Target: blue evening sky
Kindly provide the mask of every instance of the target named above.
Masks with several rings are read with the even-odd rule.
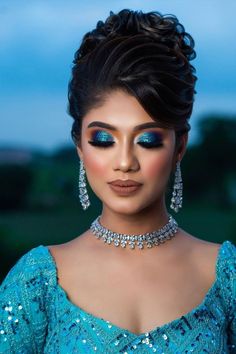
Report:
[[[0,146],[36,147],[50,150],[65,144],[71,144],[70,132],[72,119],[66,112],[67,100],[67,87],[74,53],[80,44],[83,34],[94,28],[98,20],[105,20],[110,10],[116,12],[124,8],[146,11],[159,11],[165,14],[174,13],[184,25],[186,30],[194,37],[196,44],[197,58],[191,63],[196,67],[198,77],[197,92],[193,114],[190,120],[192,127],[189,138],[189,143],[197,141],[196,127],[198,121],[203,114],[212,113],[224,113],[236,116],[236,23],[235,19],[236,7],[236,0],[200,0],[196,1],[182,0],[159,0],[154,1],[126,0],[81,1],[69,0],[1,0],[0,5],[0,113],[1,120],[0,137]]]

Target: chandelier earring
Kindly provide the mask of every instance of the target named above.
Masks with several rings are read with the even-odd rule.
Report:
[[[174,210],[177,213],[182,206],[183,194],[183,186],[181,172],[180,165],[180,161],[177,161],[175,174],[175,178],[174,182],[173,191],[172,195],[170,208]]]
[[[79,182],[79,196],[80,202],[84,211],[85,210],[90,206],[90,203],[88,193],[86,188],[85,171],[83,161],[84,160],[80,159],[80,165]]]

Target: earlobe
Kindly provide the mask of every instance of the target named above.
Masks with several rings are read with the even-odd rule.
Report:
[[[188,133],[184,133],[186,134],[182,135],[180,144],[178,154],[177,152],[178,160],[179,161],[181,161],[186,151],[187,147],[188,137]]]
[[[83,160],[83,155],[82,151],[78,145],[76,147],[77,153],[79,157],[80,160]]]

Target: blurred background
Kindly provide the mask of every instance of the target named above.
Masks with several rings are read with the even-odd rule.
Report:
[[[184,185],[183,209],[175,217],[182,228],[199,238],[220,243],[227,239],[236,243],[236,49],[235,41],[236,25],[235,19],[236,2],[232,0],[225,2],[214,0],[191,2],[187,0],[149,0],[145,2],[136,0],[115,1],[33,0],[0,0],[0,115],[1,119],[0,138],[0,279],[2,279],[20,256],[30,249],[41,244],[47,245],[69,241],[85,231],[101,210],[101,204],[88,185],[91,206],[85,213],[80,206],[78,192],[79,161],[70,134],[72,119],[67,113],[67,89],[74,53],[78,48],[85,33],[94,28],[98,20],[105,20],[110,10],[116,12],[124,8],[146,11],[159,11],[164,14],[175,14],[195,40],[196,44],[197,57],[192,63],[197,70],[198,82],[194,109],[190,122],[192,127],[189,137],[188,149],[182,163],[182,173]],[[171,190],[170,186],[166,201],[169,209]]]

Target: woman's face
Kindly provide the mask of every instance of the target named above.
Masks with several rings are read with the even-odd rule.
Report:
[[[164,129],[157,126],[147,127],[138,127],[139,125],[156,123],[145,111],[139,103],[136,98],[120,90],[116,90],[111,92],[102,106],[90,110],[83,118],[81,140],[81,148],[77,148],[79,155],[83,159],[88,181],[92,189],[104,205],[116,212],[125,214],[137,213],[147,207],[156,205],[163,200],[166,187],[171,170],[175,168],[176,158],[175,153],[175,132],[171,129]],[[142,184],[137,191],[124,196],[113,190],[108,183],[117,179],[126,180],[128,179],[136,181]]]

